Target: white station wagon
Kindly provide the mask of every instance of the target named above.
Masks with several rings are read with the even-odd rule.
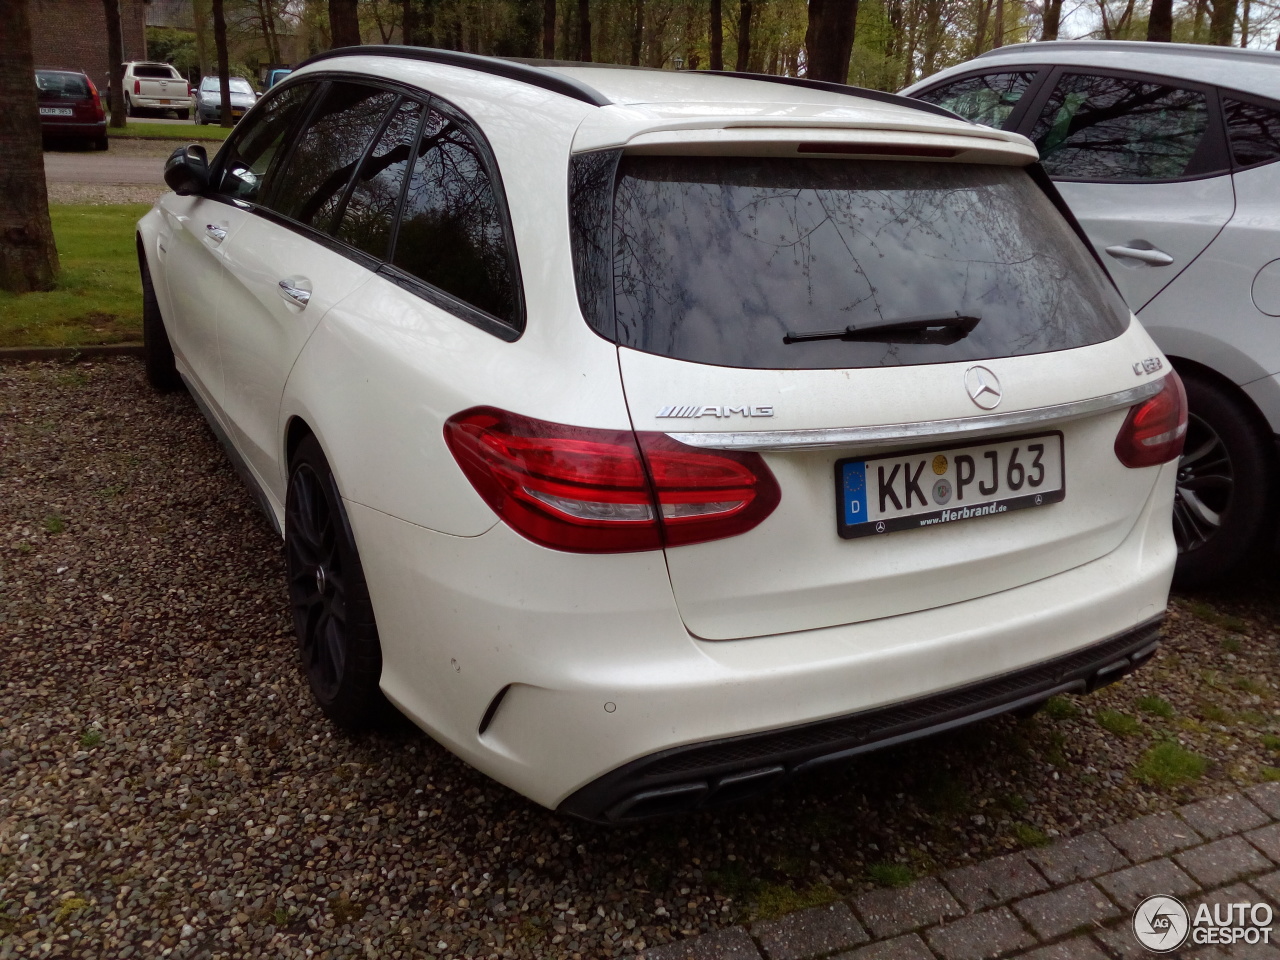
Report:
[[[730,801],[821,765],[1001,712],[1031,710],[1055,693],[1089,691],[1141,665],[1155,650],[1175,557],[1170,512],[1186,417],[1183,387],[1067,219],[1029,141],[893,95],[777,78],[525,64],[419,48],[367,47],[316,56],[256,104],[211,164],[198,146],[177,150],[165,173],[173,188],[139,224],[149,378],[160,389],[187,385],[283,537],[302,667],[321,709],[346,728],[369,722],[385,699],[478,769],[543,805],[595,821],[624,821]]]

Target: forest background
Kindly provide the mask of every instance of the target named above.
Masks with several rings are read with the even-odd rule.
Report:
[[[497,56],[587,61],[676,69],[723,69],[815,78],[892,91],[995,47],[1026,41],[1062,39],[1166,40],[1280,50],[1280,0],[223,0],[233,73],[259,78],[265,65],[296,63],[314,53],[348,43],[408,43]],[[194,30],[149,29],[149,57],[168,60],[190,77],[216,72],[211,8],[216,0],[193,0]]]

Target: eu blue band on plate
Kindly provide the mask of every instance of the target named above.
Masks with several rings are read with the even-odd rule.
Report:
[[[868,521],[865,462],[859,461],[843,465],[843,495],[844,525],[850,526]]]

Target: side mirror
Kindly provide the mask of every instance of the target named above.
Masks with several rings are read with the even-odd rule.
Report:
[[[204,146],[191,144],[175,149],[166,162],[163,175],[166,183],[176,194],[183,196],[202,193],[208,188],[210,179],[207,152]]]

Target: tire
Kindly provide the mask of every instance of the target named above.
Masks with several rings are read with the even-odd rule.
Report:
[[[1189,412],[1186,444],[1179,468],[1172,523],[1179,550],[1174,583],[1180,588],[1198,588],[1227,580],[1262,545],[1269,529],[1275,499],[1272,443],[1253,415],[1234,395],[1206,378],[1190,374],[1184,376]]]
[[[165,328],[146,261],[140,250],[139,261],[143,294],[143,355],[145,371],[148,381],[154,389],[163,392],[175,391],[184,385],[177,370],[172,347]]]
[[[93,141],[93,148],[98,151],[107,151],[109,148],[109,139],[104,136]]]
[[[125,113],[127,117],[134,117],[136,114],[130,98],[126,94],[124,98]]]
[[[299,664],[315,700],[326,717],[346,731],[366,729],[387,715],[388,705],[378,688],[383,662],[372,605],[359,556],[334,478],[319,443],[310,435],[302,440],[291,460],[285,512],[285,541],[289,595],[298,642]]]

